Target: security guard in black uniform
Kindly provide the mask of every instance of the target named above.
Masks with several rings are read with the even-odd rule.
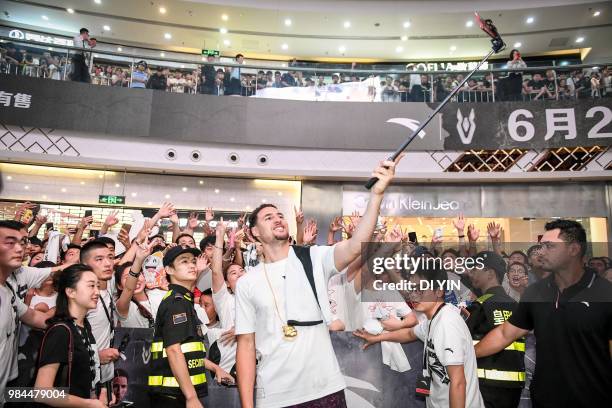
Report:
[[[194,308],[192,291],[198,276],[196,269],[196,258],[200,253],[199,249],[191,248],[174,247],[167,252],[163,260],[169,282],[169,290],[164,297],[157,312],[154,337],[151,347],[151,363],[148,383],[150,387],[152,402],[151,406],[168,408],[175,407],[203,408],[203,398],[207,396],[207,382],[205,370],[208,369],[215,372],[218,381],[233,380],[227,373],[218,366],[206,359],[206,353],[200,321]]]
[[[466,322],[471,334],[475,345],[489,332],[509,318],[517,306],[516,302],[508,296],[501,285],[506,269],[506,264],[502,257],[493,252],[484,251],[475,256],[483,260],[484,267],[474,269],[471,276],[474,287],[481,290],[483,295],[468,307],[469,316]],[[486,408],[516,408],[519,404],[525,377],[524,355],[525,351],[525,338],[516,341],[500,352],[491,356],[477,359],[479,386]]]

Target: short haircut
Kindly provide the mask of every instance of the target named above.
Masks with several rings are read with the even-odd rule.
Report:
[[[108,237],[99,237],[94,240],[102,243],[108,246],[109,245],[111,245],[114,249],[115,247],[115,242],[112,238]]]
[[[525,275],[528,275],[528,270],[526,265],[519,262],[514,262],[510,264],[509,264],[507,268],[507,272],[510,272],[511,267],[517,265],[523,268]],[[501,279],[500,282],[501,284]]]
[[[79,249],[77,250],[81,251],[81,246],[74,244],[71,243],[70,245],[69,243],[65,251],[61,251],[60,255],[60,259],[63,260],[65,260],[66,253],[71,249]]]
[[[260,211],[266,208],[273,208],[277,209],[279,208],[275,205],[270,203],[266,203],[259,205],[249,216],[248,220],[249,224],[249,229],[252,229],[255,225],[256,227],[258,215]]]
[[[195,244],[195,240],[194,237],[190,234],[186,233],[182,233],[176,238],[175,243],[178,244],[179,240],[184,237],[190,237],[194,242]]]
[[[81,28],[79,32],[81,34],[85,33],[89,33],[89,30],[86,28]]]
[[[26,225],[21,222],[13,220],[2,220],[4,221],[0,221],[0,228],[4,228],[13,230],[18,231],[24,230],[26,227],[24,226]]]
[[[528,258],[532,256],[534,252],[539,250],[543,247],[539,244],[538,244],[531,246],[527,251],[527,256]]]
[[[513,255],[517,254],[523,257],[523,260],[526,265],[528,262],[528,258],[523,251],[518,250],[514,250],[510,255],[510,258]]]
[[[30,244],[42,247],[43,243],[38,237],[34,236],[34,237],[29,238]]]
[[[116,368],[114,371],[114,377],[124,377],[129,380],[129,378],[128,374],[126,370],[120,368]]]
[[[580,245],[581,249],[580,255],[581,257],[586,254],[587,246],[586,232],[581,224],[576,221],[563,219],[558,219],[548,222],[545,226],[545,230],[549,231],[557,229],[561,230],[558,236],[568,243],[576,243]]]
[[[35,268],[51,268],[57,266],[54,262],[48,261],[42,261],[37,264],[36,264]]]
[[[207,289],[201,292],[201,296],[208,296],[212,297],[212,289],[210,288]]]
[[[216,236],[212,235],[209,235],[201,240],[199,244],[199,247],[201,251],[204,251],[207,246],[210,245],[214,246],[216,242]]]
[[[81,249],[80,254],[80,261],[81,263],[85,263],[85,261],[88,257],[89,253],[95,250],[100,249],[108,249],[108,247],[105,243],[98,239],[86,243]]]
[[[240,53],[236,55],[235,59],[239,59],[237,58],[243,57],[244,59],[244,55]]]

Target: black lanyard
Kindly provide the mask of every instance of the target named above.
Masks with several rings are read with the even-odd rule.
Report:
[[[110,302],[109,300],[109,308],[108,309],[106,305],[101,294],[100,295],[100,302],[102,303],[104,310],[106,316],[110,324],[111,331],[111,335],[114,331],[115,327],[114,322],[113,309],[114,309],[112,300],[112,296],[108,291],[106,292],[109,293]],[[110,312],[109,314],[109,309],[110,307]]]
[[[443,307],[445,306],[445,302],[443,304],[439,306],[432,317],[429,322],[426,341],[425,343],[425,347],[423,355],[423,371],[428,370],[429,366],[428,367],[427,351],[427,347],[429,342],[429,338],[430,330],[435,318]]]

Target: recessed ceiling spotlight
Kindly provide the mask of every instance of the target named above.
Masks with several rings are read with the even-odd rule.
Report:
[[[199,180],[199,184],[202,185],[204,184],[204,181],[203,180]]]
[[[165,33],[164,36],[165,39],[170,40],[172,37],[171,33]]]
[[[598,10],[599,11],[595,11],[593,14],[593,17],[597,17],[600,16],[601,12]]]
[[[404,29],[405,28],[409,28],[411,24],[409,21],[405,21],[403,24]]]
[[[41,17],[43,20],[48,21],[49,19],[46,15],[42,15]]]
[[[347,29],[351,27],[351,22],[349,21],[345,21],[343,24],[344,28],[348,28]]]
[[[529,17],[526,19],[526,23],[528,24],[532,24],[535,20],[534,17]]]
[[[285,26],[291,26],[292,24],[292,20],[288,18],[287,17],[284,21]]]
[[[118,184],[117,182],[115,185],[116,188],[119,188],[120,186],[119,182]]]
[[[219,189],[215,189],[214,192],[217,194],[219,194],[220,190]]]
[[[12,176],[7,176],[7,180],[12,180]]]
[[[457,47],[454,45],[453,44],[450,48],[450,51],[453,52],[457,50]]]
[[[188,190],[188,188],[186,187],[182,187],[182,191],[185,192],[189,191]]]
[[[101,4],[101,0],[94,0],[94,3],[99,4]]]
[[[346,51],[346,47],[344,46],[340,46],[338,50],[339,50],[340,53],[344,53]]]
[[[575,42],[578,43],[580,43],[584,42],[584,37],[578,37]]]
[[[227,34],[228,32],[227,28],[220,28],[220,30],[219,30],[221,34]]]
[[[136,197],[137,195],[137,193],[136,192],[132,192],[131,195],[131,197]]]
[[[226,39],[223,41],[223,42],[225,46],[229,46],[231,44],[230,40]]]
[[[281,47],[283,50],[287,50],[289,48],[288,44],[284,43],[281,45]]]
[[[67,191],[67,189],[65,188],[61,188],[61,190],[59,190],[63,193],[66,193]]]
[[[122,52],[122,47],[117,47],[117,51],[120,52]]]
[[[165,14],[167,10],[166,9],[166,8],[162,6],[160,7],[159,8],[159,13],[164,14]]]
[[[408,36],[404,35],[403,35],[400,37],[401,41],[406,41],[408,40]]]
[[[469,28],[470,27],[472,27],[474,23],[473,22],[472,20],[468,20],[465,25],[465,26]]]
[[[403,52],[403,47],[401,46],[397,46],[395,50],[398,54],[399,53]]]
[[[206,61],[207,59],[204,55],[201,59],[202,61]]]
[[[234,197],[230,197],[230,202],[234,202],[235,200],[235,198]]]
[[[171,198],[172,197],[168,194],[167,193],[164,197],[167,199]]]
[[[110,31],[111,29],[111,27],[107,25],[104,25],[103,27],[104,31]]]
[[[25,185],[24,188],[25,190],[29,190],[30,187],[27,185]]]
[[[514,43],[513,47],[515,48],[519,48],[523,45],[522,44],[521,42],[518,42]]]
[[[75,10],[74,12],[74,9],[70,8],[67,8],[66,11],[70,14],[74,14]]]
[[[161,52],[160,55],[160,57],[165,57],[165,53],[163,52]]]

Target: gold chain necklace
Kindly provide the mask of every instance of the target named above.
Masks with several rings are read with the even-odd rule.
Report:
[[[297,329],[293,326],[288,324],[288,322],[282,318],[280,312],[274,290],[271,284],[267,271],[266,264],[264,258],[263,267],[265,276],[272,295],[277,315],[280,321],[286,324],[282,325],[283,337],[286,341],[293,341],[297,337],[298,333]],[[285,273],[286,271],[286,263],[285,265]],[[286,261],[288,263],[288,257]]]

